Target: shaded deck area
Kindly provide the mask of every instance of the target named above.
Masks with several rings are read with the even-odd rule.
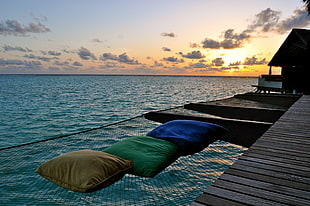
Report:
[[[220,125],[228,129],[229,131],[221,140],[246,147],[249,147],[269,129],[288,109],[296,100],[300,98],[300,95],[265,94],[247,93],[233,96],[234,97],[208,102],[192,103],[176,108],[154,112],[150,112],[144,115],[144,118],[162,123],[177,119],[187,119],[208,122]]]
[[[192,206],[213,205],[274,205],[310,205],[310,103],[310,95],[304,95],[291,106],[245,153],[210,186],[191,204]]]

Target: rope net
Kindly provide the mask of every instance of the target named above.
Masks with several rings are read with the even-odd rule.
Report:
[[[62,154],[76,150],[89,149],[101,151],[105,148],[127,137],[143,135],[160,124],[145,119],[141,116],[125,121],[109,125],[89,131],[38,142],[0,150],[0,162],[1,166],[0,171],[0,201],[2,205],[187,205],[194,201],[197,197],[245,151],[245,148],[222,141],[218,141],[210,145],[204,150],[193,155],[181,157],[160,173],[153,178],[145,178],[127,174],[119,181],[108,187],[92,193],[79,193],[64,189],[50,182],[43,178],[38,174],[34,172],[36,168],[44,162]]]

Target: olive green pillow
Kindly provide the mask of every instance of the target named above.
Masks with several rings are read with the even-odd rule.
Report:
[[[121,179],[125,175],[126,171],[132,167],[132,162],[104,152],[89,150],[82,150],[70,152],[54,158],[44,163],[37,168],[36,172],[48,180],[64,188],[77,192],[81,192],[86,193],[95,191],[103,188],[108,186]]]
[[[146,136],[138,136],[134,137],[130,137],[123,140],[112,145],[104,150],[103,151],[120,157],[126,159],[133,161],[133,166],[129,173],[139,176],[148,177],[153,177],[168,166],[173,162],[179,157],[178,150],[178,146],[171,142],[164,140]]]

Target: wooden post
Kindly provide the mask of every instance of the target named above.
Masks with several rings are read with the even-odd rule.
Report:
[[[270,66],[269,71],[269,75],[272,75],[272,66]]]

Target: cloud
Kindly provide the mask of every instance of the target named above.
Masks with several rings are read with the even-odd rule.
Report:
[[[76,51],[64,49],[62,50],[64,53],[71,54],[76,53]]]
[[[121,66],[116,62],[105,62],[104,65],[100,65],[99,68],[100,69],[106,69],[104,70],[109,69],[114,68],[112,69],[117,68],[123,68],[125,67]]]
[[[43,61],[48,62],[54,59],[59,59],[56,57],[51,57],[53,58],[47,57],[36,56],[32,54],[28,54],[23,56],[26,58],[31,59],[35,59]]]
[[[60,56],[61,54],[61,52],[53,51],[46,51],[48,52],[44,51],[41,51],[42,54],[47,55],[56,56]]]
[[[309,25],[310,21],[310,16],[308,16],[308,12],[304,9],[297,9],[295,10],[293,15],[285,19],[281,20],[280,19],[281,15],[281,11],[276,11],[269,8],[268,8],[255,15],[255,18],[249,26],[248,24],[248,30],[252,32],[256,30],[260,32],[276,32],[282,34],[283,34],[289,31],[294,28],[298,27],[303,28]]]
[[[275,32],[281,34],[285,33],[296,27],[304,28],[310,24],[310,18],[307,11],[303,9],[296,9],[293,15],[283,20],[280,20],[281,12],[277,11],[268,8],[256,14],[254,19],[251,22],[242,32],[238,33],[235,32],[234,29],[228,29],[224,31],[221,40],[215,40],[210,38],[206,38],[201,42],[202,48],[211,49],[232,49],[239,48],[243,47],[245,43],[249,41],[256,36],[261,32],[265,33],[270,32]],[[195,43],[190,43],[191,48],[196,48],[200,46]]]
[[[244,61],[243,65],[262,65],[267,63],[269,62],[265,59],[267,58],[259,59],[255,56],[251,56],[253,57],[247,57]]]
[[[172,37],[172,38],[176,37],[175,33],[172,32],[170,33],[165,32],[161,34],[162,36],[167,37]]]
[[[136,60],[133,60],[135,59],[129,57],[126,53],[123,53],[119,55],[117,55],[110,53],[104,53],[103,55],[102,53],[101,60],[105,61],[108,60],[118,61],[117,62],[128,64],[135,65],[141,64]]]
[[[83,64],[79,62],[76,61],[71,65],[76,66],[83,66]]]
[[[26,66],[33,67],[31,66],[35,67],[40,66],[42,65],[40,61],[32,61],[16,60],[8,60],[0,59],[0,66],[6,66],[10,65],[19,66]]]
[[[31,52],[33,51],[27,48],[17,47],[19,46],[14,47],[6,45],[4,46],[3,47],[4,51],[14,51],[27,52]]]
[[[48,67],[48,70],[55,71],[59,71],[61,69],[58,67],[50,67],[52,66]]]
[[[128,58],[130,57],[125,53],[122,54],[118,56],[119,58],[119,62],[125,63],[128,64],[141,64],[136,60]]]
[[[56,61],[53,63],[58,66],[65,66],[69,65],[69,62],[67,61],[64,62]]]
[[[104,41],[99,40],[101,39],[95,38],[91,40],[93,41],[91,42],[98,43],[102,43]]]
[[[221,58],[215,58],[217,59],[213,59],[212,62],[214,66],[223,66],[224,62],[225,63],[223,59]]]
[[[198,50],[199,51],[193,51],[186,54],[179,53],[182,55],[182,57],[192,59],[201,59],[206,57]]]
[[[209,64],[205,64],[202,62],[198,62],[200,63],[196,63],[190,64],[190,67],[188,68],[207,68],[211,66]]]
[[[248,30],[246,30],[240,33],[236,33],[235,34],[234,29],[228,29],[222,33],[225,35],[223,35],[224,39],[221,41],[214,40],[209,38],[207,38],[203,41],[202,42],[202,46],[203,48],[216,49],[224,48],[225,49],[231,49],[238,48],[242,47],[245,42],[249,40],[251,36],[250,35]]]
[[[235,61],[237,62],[230,63],[229,66],[237,66],[241,65],[241,61]]]
[[[196,43],[190,43],[190,48],[200,48],[200,45]]]
[[[307,11],[305,10],[296,9],[294,12],[294,15],[286,19],[281,21],[277,27],[277,32],[280,32],[278,33],[283,34],[289,31],[293,28],[300,27],[298,28],[303,28],[309,25],[310,21],[310,16],[309,16]]]
[[[166,57],[168,58],[163,58],[164,61],[176,63],[181,63],[185,61],[183,59],[179,59],[175,57]]]
[[[92,53],[87,49],[83,47],[81,47],[78,52],[78,56],[79,55],[81,59],[86,60],[92,59],[95,60],[97,59],[93,53]]]
[[[4,35],[8,35],[23,36],[27,34],[28,33],[43,33],[50,32],[52,31],[40,22],[34,23],[30,23],[27,25],[21,25],[18,21],[14,20],[8,20],[0,22],[0,34]]]
[[[248,24],[248,28],[251,32],[260,27],[261,31],[266,32],[270,31],[274,26],[276,26],[280,18],[281,12],[279,11],[275,11],[269,8],[263,10],[259,13],[255,15],[255,18],[249,26]]]
[[[108,60],[113,60],[117,61],[118,60],[118,56],[111,53],[103,53],[102,56],[102,58],[101,58],[103,61]]]
[[[154,61],[154,65],[150,66],[153,67],[162,67],[165,66],[161,63],[157,61]]]
[[[217,49],[221,48],[221,45],[219,41],[218,43],[218,41],[207,38],[203,41],[202,42],[202,47],[204,48]]]
[[[166,47],[162,47],[162,50],[165,51],[170,52],[171,50],[171,49]]]
[[[233,29],[229,29],[224,32],[224,39],[221,43],[221,46],[225,49],[229,49],[238,48],[242,46],[244,42],[245,42],[251,37],[248,30],[246,30],[238,34],[239,33],[234,33],[234,31]]]

